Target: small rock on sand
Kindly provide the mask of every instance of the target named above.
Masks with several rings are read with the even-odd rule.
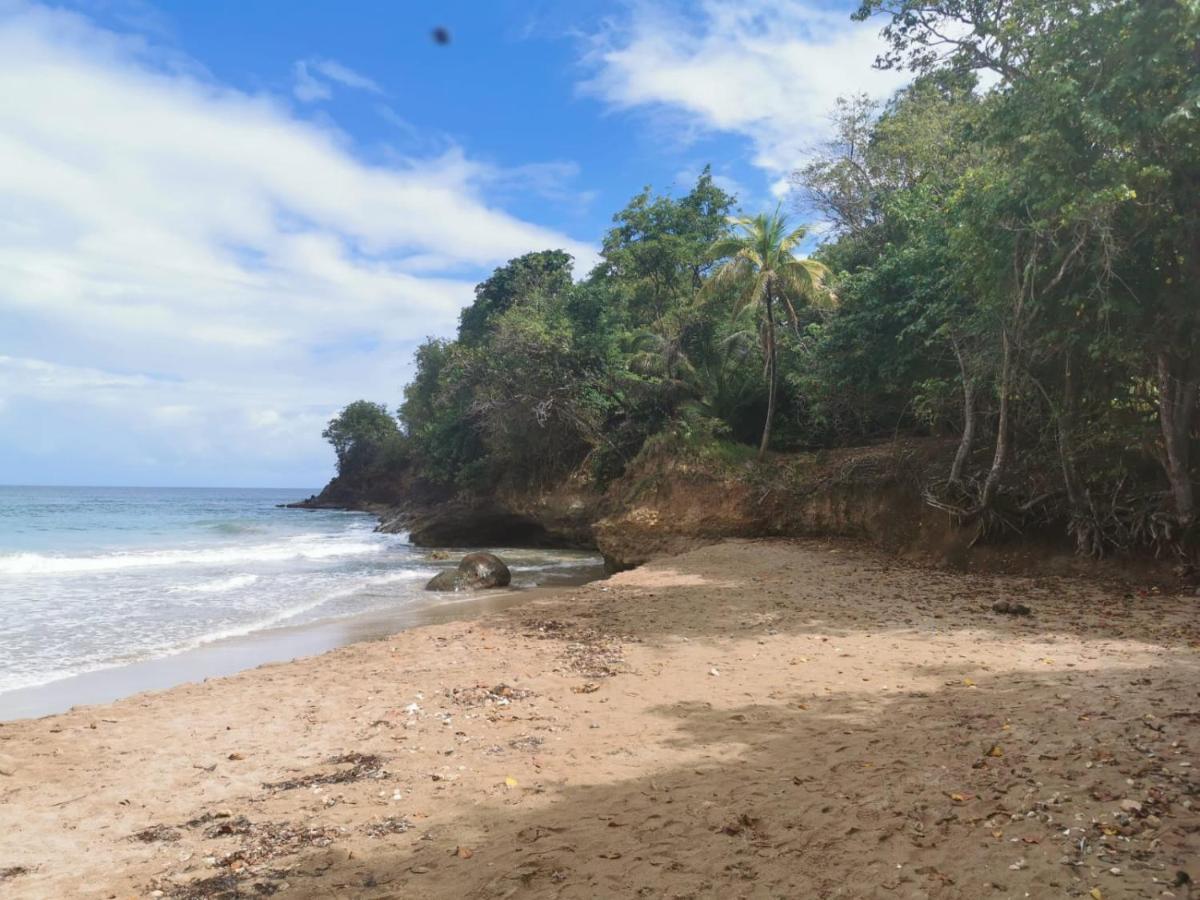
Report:
[[[998,613],[1016,616],[1026,616],[1031,615],[1032,611],[1030,607],[1025,604],[1015,601],[1001,600],[996,602],[992,606],[992,610]]]

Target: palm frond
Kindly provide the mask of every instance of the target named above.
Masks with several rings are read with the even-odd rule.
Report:
[[[735,237],[729,237],[716,240],[708,249],[708,257],[712,260],[726,259],[735,256],[746,247],[746,242],[743,238]]]
[[[783,253],[790,255],[793,250],[800,245],[807,234],[807,226],[799,226],[786,235],[780,242],[780,248]]]
[[[770,270],[761,269],[753,274],[752,279],[748,278],[748,284],[746,288],[734,302],[734,309],[736,315],[746,309],[758,306],[766,296],[770,281]]]

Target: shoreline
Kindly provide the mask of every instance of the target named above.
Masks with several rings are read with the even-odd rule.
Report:
[[[380,640],[413,628],[480,617],[519,602],[528,595],[568,588],[594,579],[581,575],[578,579],[561,578],[552,585],[489,590],[455,596],[430,594],[431,602],[417,602],[394,609],[374,609],[338,618],[320,619],[299,624],[274,626],[218,639],[166,655],[109,665],[98,669],[0,693],[0,724],[64,713],[75,708],[107,704],[150,692],[156,692],[320,654],[360,642]]]
[[[661,896],[930,898],[1169,897],[1178,870],[1200,878],[1200,785],[1193,765],[1200,741],[1193,699],[1200,690],[1200,630],[1193,596],[1123,592],[1072,578],[967,575],[921,569],[846,542],[725,541],[577,587],[534,590],[478,618],[426,625],[312,656],[43,718],[0,723],[0,892],[16,898],[133,896],[191,900],[240,896],[393,898]],[[991,604],[1018,598],[1034,610],[1031,616],[1003,615]]]

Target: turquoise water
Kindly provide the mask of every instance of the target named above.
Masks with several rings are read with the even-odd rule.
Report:
[[[277,506],[312,494],[312,489],[104,488],[0,487],[0,694],[101,669],[172,655],[223,639],[279,627],[301,625],[378,611],[447,601],[445,596],[424,592],[424,583],[444,565],[408,543],[405,535],[376,534],[374,517],[361,513],[282,509]],[[513,568],[515,586],[555,583],[597,568],[597,559],[587,553],[498,549]]]

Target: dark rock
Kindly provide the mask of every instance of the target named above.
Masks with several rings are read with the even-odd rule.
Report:
[[[468,579],[473,587],[504,587],[509,585],[511,581],[511,573],[507,566],[500,558],[493,554],[484,552],[476,552],[466,555],[459,565],[459,571]]]
[[[455,591],[460,589],[459,578],[459,574],[457,570],[448,570],[439,573],[430,580],[426,586],[426,590],[435,591]]]
[[[1031,615],[1032,611],[1030,607],[1023,603],[1012,601],[1002,600],[993,603],[992,608],[995,612],[1008,615],[1019,616],[1027,616]]]
[[[441,504],[434,509],[409,516],[406,521],[398,522],[395,530],[408,530],[410,541],[417,546],[444,546],[475,547],[502,544],[513,546],[557,546],[567,543],[552,536],[538,521],[492,504],[475,504],[456,502]]]
[[[484,552],[474,552],[464,557],[456,570],[439,573],[427,585],[426,590],[443,591],[474,590],[509,586],[511,580],[511,573],[505,563],[498,557],[493,554]]]

